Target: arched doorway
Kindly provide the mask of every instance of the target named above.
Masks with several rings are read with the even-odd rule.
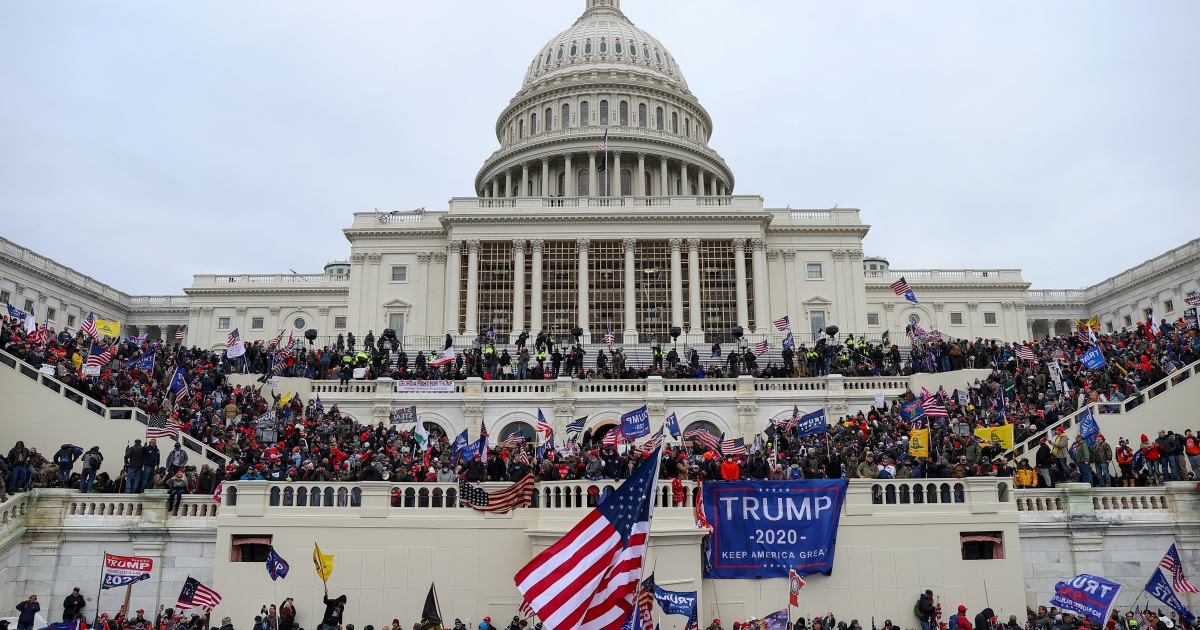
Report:
[[[503,444],[510,439],[515,440],[514,435],[520,435],[525,443],[536,443],[536,435],[533,426],[523,421],[518,421],[506,425],[499,433],[497,444]]]
[[[712,440],[697,440],[693,437],[690,441],[695,445],[713,450],[718,450],[714,445],[719,444],[719,441],[722,436],[722,431],[714,424],[710,422],[701,420],[692,422],[687,425],[682,435],[686,435],[690,432],[697,430],[704,431],[712,435]],[[684,441],[689,441],[686,437]]]
[[[619,422],[610,420],[601,423],[591,429],[591,445],[598,445],[602,444],[603,440],[611,431],[616,430],[619,426]]]

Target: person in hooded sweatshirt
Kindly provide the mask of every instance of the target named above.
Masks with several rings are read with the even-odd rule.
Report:
[[[343,623],[344,611],[347,601],[347,595],[341,595],[331,601],[328,596],[328,591],[326,587],[323,601],[326,606],[321,625],[317,630],[338,630],[339,626]]]
[[[985,608],[975,616],[975,630],[995,630],[995,625],[996,617],[992,608]]]

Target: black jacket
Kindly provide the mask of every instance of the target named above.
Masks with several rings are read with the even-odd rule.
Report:
[[[331,601],[327,596],[322,597],[326,607],[322,623],[326,625],[340,626],[343,622],[343,618],[344,610],[347,598],[344,594]]]
[[[64,608],[63,621],[66,622],[74,621],[76,615],[81,612],[86,605],[85,601],[82,595],[78,594],[73,594],[66,597],[64,601]]]
[[[126,467],[131,468],[141,468],[143,464],[145,455],[145,449],[143,446],[135,444],[126,449],[124,460]]]
[[[1036,452],[1035,459],[1036,468],[1045,468],[1050,467],[1052,461],[1051,450],[1048,444],[1042,444]]]

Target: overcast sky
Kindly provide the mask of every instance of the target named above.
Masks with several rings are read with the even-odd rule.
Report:
[[[129,293],[179,293],[197,272],[319,272],[324,262],[349,256],[342,231],[355,211],[444,208],[450,196],[470,196],[475,172],[497,145],[493,125],[540,47],[579,16],[585,0],[386,2],[70,2],[9,0],[0,11],[0,234]],[[715,121],[711,143],[736,173],[738,194],[761,194],[769,207],[858,207],[871,227],[865,250],[888,258],[894,268],[1020,268],[1037,289],[1087,286],[1200,235],[1200,2],[862,2],[623,0],[625,14],[673,52],[692,89]]]

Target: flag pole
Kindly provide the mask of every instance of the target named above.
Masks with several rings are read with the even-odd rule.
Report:
[[[445,622],[442,616],[440,608],[440,601],[437,595],[435,582],[431,582],[431,589],[434,595],[435,603],[437,609],[439,620],[439,626],[444,627]]]
[[[101,567],[102,575],[98,589],[97,596],[95,602],[95,612],[92,626],[95,626],[100,614],[100,598],[103,590],[104,582],[104,566],[103,563]],[[104,552],[107,557],[106,550],[105,552]]]

